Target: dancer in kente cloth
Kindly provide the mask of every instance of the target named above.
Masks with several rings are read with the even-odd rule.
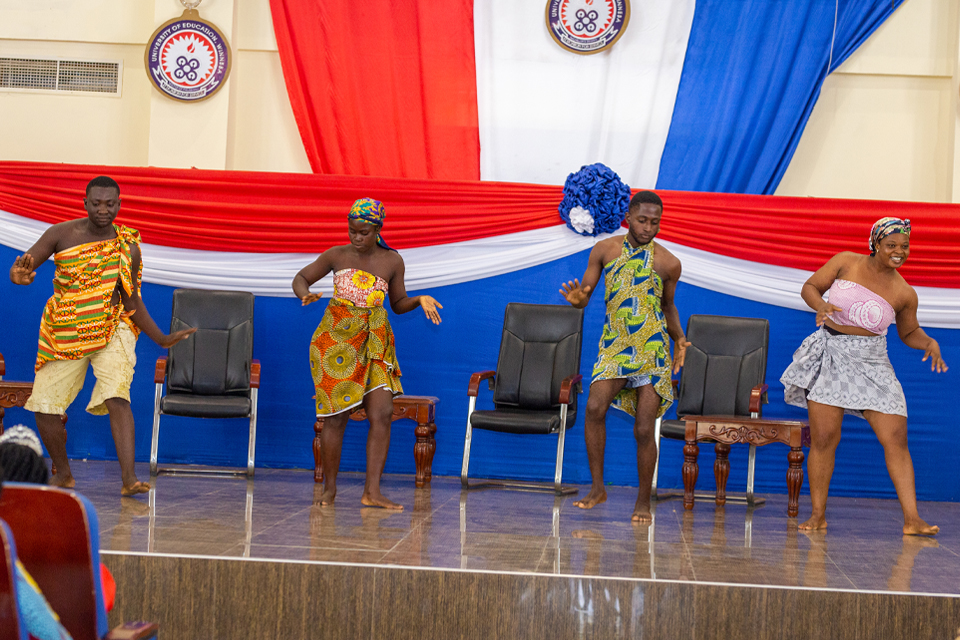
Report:
[[[806,531],[827,528],[825,509],[844,412],[867,420],[884,448],[886,463],[904,514],[903,534],[936,535],[940,527],[928,525],[918,514],[914,470],[907,442],[907,413],[905,396],[887,355],[886,333],[894,321],[901,340],[909,347],[924,351],[923,361],[930,360],[932,372],[947,371],[937,341],[926,335],[917,320],[918,295],[898,272],[910,254],[910,221],[887,217],[875,222],[869,238],[870,256],[845,251],[833,257],[804,283],[800,296],[816,313],[817,330],[803,341],[781,378],[787,404],[808,408],[812,444],[807,462],[813,515],[798,527]],[[829,292],[829,299],[824,302],[823,295]]]
[[[404,282],[404,263],[398,252],[390,248],[380,235],[385,213],[383,203],[369,198],[362,198],[354,203],[348,215],[349,244],[330,248],[298,273],[291,285],[304,306],[314,302],[323,294],[309,292],[309,287],[330,272],[334,272],[334,298],[330,301],[310,344],[310,360],[316,394],[316,414],[326,420],[321,436],[322,458],[325,482],[320,504],[333,504],[337,490],[336,484],[345,427],[350,413],[363,406],[370,424],[367,443],[366,480],[361,504],[399,510],[403,507],[381,495],[380,480],[388,453],[394,396],[403,393],[393,334],[383,303],[388,296],[392,310],[400,315],[421,306],[427,318],[436,324],[441,322],[437,309],[443,306],[427,294],[408,298]]]
[[[631,199],[627,215],[628,233],[598,242],[591,252],[582,283],[576,280],[562,284],[561,293],[569,303],[578,308],[586,306],[602,275],[605,282],[606,317],[588,398],[585,422],[585,437],[592,482],[591,490],[585,498],[573,504],[586,510],[606,501],[603,473],[606,434],[605,417],[610,405],[635,417],[634,432],[637,443],[639,490],[632,520],[636,522],[651,521],[650,498],[653,472],[657,461],[657,444],[654,440],[655,421],[664,414],[673,401],[669,339],[673,337],[676,346],[672,369],[674,373],[680,370],[689,344],[684,335],[674,301],[674,293],[681,274],[681,261],[653,240],[659,231],[663,207],[661,199],[652,191],[640,191]]]
[[[142,330],[161,347],[168,348],[197,331],[191,327],[166,336],[156,325],[140,296],[142,267],[139,232],[114,222],[120,210],[120,187],[112,178],[101,176],[89,181],[83,202],[88,217],[52,225],[24,255],[17,257],[9,272],[12,283],[25,286],[33,283],[37,268],[53,254],[55,262],[54,294],[47,302],[42,316],[33,390],[24,408],[35,413],[38,430],[57,470],[50,483],[63,487],[76,486],[66,453],[65,432],[60,418],[82,388],[88,364],[92,365],[97,381],[86,411],[95,415],[108,414],[121,470],[122,496],[149,492],[149,483],[138,481],[135,471],[135,433],[129,391],[134,371],[136,338]]]

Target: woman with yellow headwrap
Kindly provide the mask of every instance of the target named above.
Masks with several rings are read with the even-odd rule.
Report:
[[[388,453],[394,396],[402,393],[393,333],[383,304],[388,297],[393,311],[402,315],[420,306],[428,319],[438,325],[441,321],[437,309],[443,306],[430,296],[407,297],[404,281],[404,263],[398,252],[390,248],[380,235],[385,215],[383,204],[370,198],[362,198],[354,203],[348,215],[348,233],[350,244],[330,248],[298,273],[292,284],[293,290],[304,306],[314,302],[323,294],[310,292],[309,287],[330,272],[334,273],[334,294],[311,341],[310,360],[316,394],[316,415],[325,419],[321,440],[325,482],[321,505],[333,504],[336,494],[336,482],[344,432],[350,414],[363,406],[371,426],[368,434],[366,480],[361,502],[365,505],[399,510],[403,507],[382,496],[380,480]]]
[[[870,256],[849,252],[838,253],[808,279],[801,290],[802,299],[815,311],[818,330],[804,340],[781,378],[787,403],[808,408],[812,444],[807,462],[813,515],[798,528],[806,530],[826,529],[825,509],[844,412],[867,420],[884,448],[888,471],[894,484],[904,515],[903,534],[934,535],[940,528],[929,525],[918,515],[913,465],[907,444],[907,414],[905,397],[887,355],[886,336],[888,325],[895,323],[902,342],[915,349],[924,350],[923,361],[930,360],[933,372],[947,371],[937,341],[926,335],[917,320],[918,298],[916,292],[897,271],[910,254],[910,221],[887,217],[876,222],[870,232]]]

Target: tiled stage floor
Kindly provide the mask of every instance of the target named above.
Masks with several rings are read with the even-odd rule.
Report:
[[[588,512],[572,506],[576,497],[498,490],[461,491],[459,479],[435,477],[430,488],[415,490],[412,476],[384,476],[384,493],[406,507],[401,513],[361,507],[362,474],[344,473],[335,507],[320,507],[311,471],[257,469],[256,480],[160,475],[154,491],[139,498],[120,498],[119,470],[115,462],[72,462],[78,489],[98,507],[103,551],[275,559],[624,578],[938,594],[960,594],[960,503],[921,503],[921,515],[942,529],[936,538],[902,537],[899,504],[892,500],[831,498],[828,532],[803,535],[786,515],[786,495],[770,495],[765,505],[751,511],[736,503],[717,509],[710,500],[699,500],[693,512],[685,512],[679,499],[656,504],[654,525],[632,525],[629,520],[636,494],[633,488],[609,487],[609,501]],[[801,517],[809,512],[808,497],[801,497]]]

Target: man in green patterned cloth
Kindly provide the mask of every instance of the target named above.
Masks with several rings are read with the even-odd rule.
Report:
[[[581,282],[576,280],[562,284],[561,293],[570,304],[578,308],[585,308],[602,274],[606,285],[606,317],[588,398],[585,421],[585,437],[592,482],[591,492],[574,505],[587,510],[607,500],[602,473],[606,435],[605,418],[610,405],[633,416],[639,479],[639,492],[632,518],[633,522],[649,522],[652,476],[657,460],[657,444],[654,439],[655,424],[673,402],[669,337],[674,339],[676,347],[672,370],[675,374],[683,364],[688,342],[681,327],[673,296],[681,274],[681,261],[653,240],[659,231],[663,207],[660,197],[650,191],[640,191],[631,199],[627,216],[628,234],[599,241],[590,253],[588,266]]]

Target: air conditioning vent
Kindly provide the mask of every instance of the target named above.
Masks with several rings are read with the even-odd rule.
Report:
[[[119,96],[121,92],[122,61],[93,61],[0,57],[0,90],[54,91],[58,92],[94,94]]]

